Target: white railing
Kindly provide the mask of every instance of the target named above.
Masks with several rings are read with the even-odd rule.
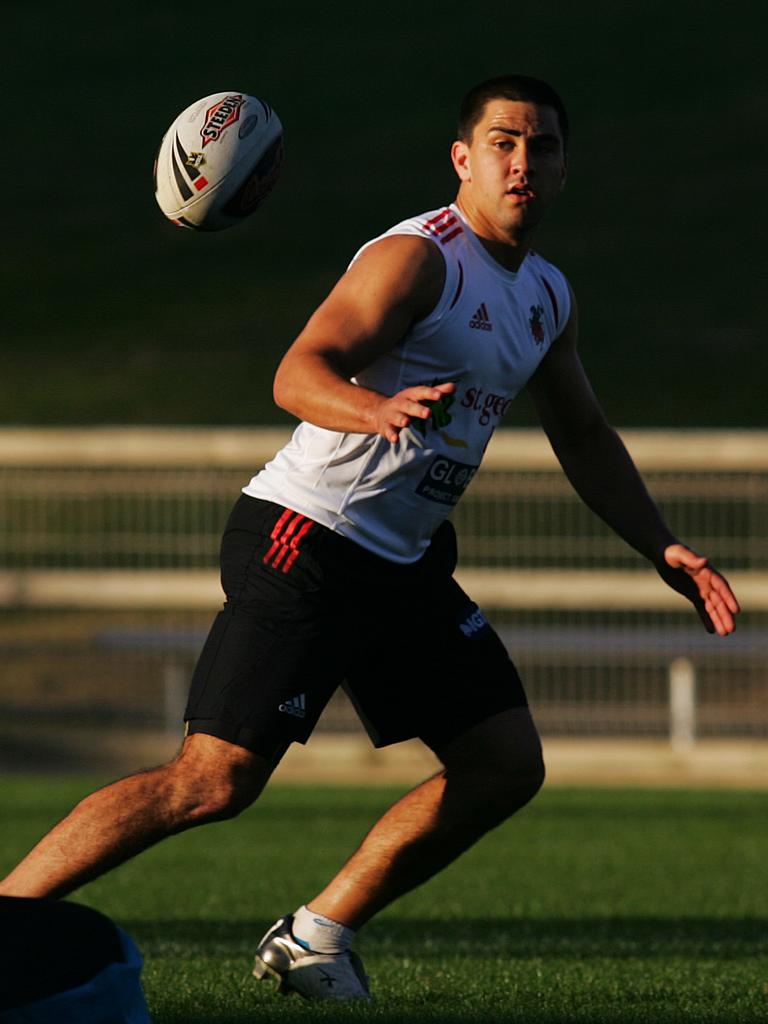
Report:
[[[768,432],[623,432],[624,439],[677,534],[721,562],[748,612],[738,638],[720,641],[699,633],[686,604],[580,504],[565,481],[542,434],[531,431],[498,431],[483,466],[454,515],[463,555],[458,575],[463,586],[491,615],[521,667],[542,725],[556,732],[658,733],[669,728],[681,748],[698,734],[768,735],[766,648],[768,613]],[[139,659],[158,690],[171,678],[176,695],[212,611],[222,602],[216,566],[220,530],[242,483],[288,438],[287,430],[98,428],[63,429],[0,429],[0,649],[4,649],[0,696],[11,709],[40,705],[41,679],[74,711],[93,709],[104,690],[83,680],[97,671],[128,683]],[[123,636],[125,643],[103,643],[104,634]]]

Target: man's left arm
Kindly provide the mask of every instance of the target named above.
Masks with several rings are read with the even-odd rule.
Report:
[[[707,630],[725,636],[735,629],[734,617],[741,609],[727,581],[702,557],[678,541],[667,526],[618,434],[608,423],[585,372],[577,351],[577,316],[574,302],[570,319],[563,333],[556,340],[527,385],[543,427],[567,477],[585,504],[636,550],[650,560],[666,583],[693,603]]]

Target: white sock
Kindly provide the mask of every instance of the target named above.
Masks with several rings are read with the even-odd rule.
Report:
[[[299,944],[314,952],[328,954],[342,953],[348,949],[354,939],[355,931],[318,913],[313,912],[305,906],[301,906],[294,914],[292,930],[294,937]]]

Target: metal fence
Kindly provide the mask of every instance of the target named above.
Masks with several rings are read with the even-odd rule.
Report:
[[[683,747],[699,736],[768,737],[768,433],[627,433],[627,442],[674,531],[689,544],[710,554],[728,573],[747,610],[738,634],[725,640],[706,636],[683,600],[663,586],[651,569],[578,502],[539,433],[501,430],[453,519],[460,537],[460,578],[500,631],[522,673],[539,725],[548,734],[666,736]],[[241,486],[287,436],[281,431],[113,430],[0,430],[0,692],[6,730],[16,724],[49,732],[54,744],[67,728],[177,729],[188,677],[210,620],[221,600],[216,571],[220,531]],[[357,729],[353,713],[340,695],[323,718],[323,729]]]

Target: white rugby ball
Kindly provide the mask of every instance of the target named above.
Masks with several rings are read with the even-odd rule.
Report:
[[[283,155],[283,130],[278,116],[265,101],[241,92],[232,91],[212,94],[190,105],[175,119],[163,138],[155,162],[154,175],[156,200],[166,217],[179,226],[206,231],[218,230],[235,225],[253,212],[275,185]]]

